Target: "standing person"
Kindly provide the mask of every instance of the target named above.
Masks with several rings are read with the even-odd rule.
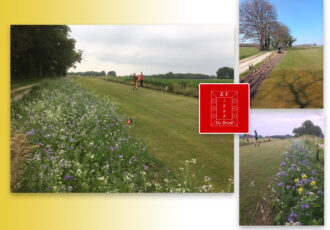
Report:
[[[271,137],[269,136],[268,138],[270,143],[270,141]]]
[[[144,80],[144,76],[142,71],[140,77],[140,87],[143,87]]]
[[[250,135],[246,134],[246,141],[249,142],[249,136]]]
[[[134,73],[133,76],[135,84],[135,88],[134,86],[133,91],[138,89],[138,75],[137,77],[136,73]]]
[[[255,147],[258,146],[259,148],[258,135],[257,130],[254,130],[255,136]]]

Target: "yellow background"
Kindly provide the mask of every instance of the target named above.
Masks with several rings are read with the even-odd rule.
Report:
[[[9,114],[10,100],[10,24],[173,24],[196,23],[217,23],[232,24],[234,20],[234,7],[216,7],[222,4],[220,0],[195,1],[181,0],[183,1],[167,0],[160,1],[152,0],[129,1],[97,0],[92,1],[76,0],[34,0],[30,1],[16,0],[1,0],[0,5],[0,104],[1,111],[0,119],[0,229],[80,229],[168,229],[188,227],[190,222],[193,227],[197,227],[193,220],[199,218],[203,218],[201,214],[194,213],[194,207],[188,205],[193,205],[190,199],[194,200],[196,196],[169,195],[133,195],[123,194],[119,195],[113,194],[10,194],[10,188],[9,162],[10,158],[10,118]],[[208,207],[212,204],[217,205],[214,201],[219,199],[215,197],[205,201],[205,196],[203,203],[199,202],[199,207]],[[187,218],[192,220],[183,219],[185,215],[179,212],[185,212]],[[213,212],[213,219],[216,220],[217,213]],[[192,213],[186,212],[187,207]],[[219,15],[225,15],[219,20]],[[208,216],[203,210],[198,210]]]

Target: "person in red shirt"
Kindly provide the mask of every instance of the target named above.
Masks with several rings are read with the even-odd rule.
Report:
[[[143,87],[144,80],[144,76],[142,71],[140,77],[140,87]]]
[[[138,75],[137,77],[136,73],[134,73],[133,76],[135,84],[135,88],[133,88],[133,90],[137,90],[138,88]]]

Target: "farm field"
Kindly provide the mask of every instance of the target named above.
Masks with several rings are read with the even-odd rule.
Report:
[[[144,87],[147,88],[165,91],[183,95],[188,96],[199,97],[199,83],[233,83],[233,79],[180,79],[158,78],[152,78],[144,77]],[[132,77],[105,77],[101,78],[108,81],[112,81],[117,82],[128,84],[133,86],[134,84]]]
[[[269,204],[263,200],[263,197],[268,198],[271,193],[271,188],[267,187],[271,185],[271,180],[277,172],[280,164],[283,159],[282,152],[288,148],[290,141],[288,140],[277,140],[279,139],[268,142],[260,143],[260,147],[256,147],[253,145],[248,145],[240,146],[240,194],[239,192],[240,200],[240,225],[259,225],[266,224],[261,222],[262,216],[260,210],[257,211],[253,220],[251,223],[251,220],[257,207],[258,202],[261,202],[265,210],[269,215],[270,209]]]
[[[293,48],[289,49],[284,57],[275,67],[267,79],[263,81],[256,95],[251,102],[251,107],[258,108],[323,108],[323,47],[318,47],[316,48]]]
[[[239,47],[239,60],[243,60],[242,59],[250,57],[259,53],[263,52],[264,51],[260,51],[258,48],[254,47]]]
[[[78,77],[74,80],[84,87],[93,91],[102,96],[108,96],[113,97],[118,100],[121,111],[128,117],[133,118],[134,122],[134,128],[129,131],[133,136],[144,143],[152,149],[151,154],[172,170],[177,170],[185,160],[195,158],[199,164],[205,166],[200,169],[200,174],[209,176],[211,179],[216,191],[226,190],[228,183],[228,179],[233,177],[233,135],[200,135],[198,132],[198,99],[144,88],[143,87],[133,93],[131,85],[122,84],[97,78]],[[204,178],[197,178],[201,182]]]
[[[288,222],[299,222],[305,225],[316,224],[322,224],[323,220],[323,165],[323,149],[320,154],[320,163],[316,162],[315,157],[315,143],[322,143],[323,139],[307,137],[303,137],[294,139],[278,140],[261,143],[259,148],[250,145],[240,146],[240,225],[267,225],[276,224],[283,225]],[[305,184],[306,177],[309,182]]]

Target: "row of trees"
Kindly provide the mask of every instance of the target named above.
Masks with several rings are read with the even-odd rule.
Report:
[[[101,72],[95,71],[87,71],[83,72],[68,72],[68,75],[86,76],[110,76],[115,77],[117,76],[115,71],[110,71],[106,73],[105,71],[99,71]]]
[[[293,132],[294,136],[290,135],[291,134],[281,135],[274,135],[270,136],[271,138],[286,139],[286,138],[299,137],[305,135],[311,135],[323,138],[324,136],[324,135],[321,128],[318,126],[314,125],[312,121],[308,120],[305,120],[300,127],[296,128],[294,128],[292,132]],[[240,138],[246,138],[246,134],[242,134],[241,133]],[[247,134],[249,138],[254,138],[254,135]],[[258,134],[259,138],[263,138],[263,136]]]
[[[300,136],[307,135],[312,135],[323,138],[324,136],[324,135],[320,127],[313,124],[312,121],[308,120],[306,120],[302,125],[302,126],[293,130],[294,135],[298,137]]]
[[[221,68],[220,67],[216,73],[217,75],[215,76],[203,74],[189,73],[177,73],[169,72],[165,74],[159,74],[145,75],[146,78],[156,78],[177,79],[213,79],[217,78],[222,79],[233,79],[234,77],[234,72],[233,68],[225,67]],[[117,75],[115,71],[110,71],[106,73],[105,71],[99,71],[101,72],[93,71],[88,71],[84,72],[69,72],[68,75],[90,76],[109,76],[116,77]]]
[[[76,41],[70,35],[70,28],[65,25],[13,25],[11,28],[11,75],[13,79],[20,78],[39,78],[66,75],[67,70],[82,60],[82,51],[75,48]]]
[[[267,0],[247,0],[240,4],[240,27],[239,31],[243,42],[247,40],[257,42],[260,50],[267,50],[271,48],[286,47],[291,47],[296,40],[291,34],[290,29],[285,25],[277,21],[277,12],[275,6]]]

